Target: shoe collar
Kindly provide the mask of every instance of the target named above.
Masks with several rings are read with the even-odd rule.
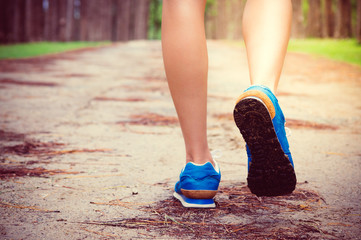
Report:
[[[215,164],[214,167],[209,161],[203,164],[199,164],[191,162],[189,162],[186,164],[185,165],[182,170],[183,173],[184,170],[186,165],[190,164],[196,166],[203,166],[209,163],[210,164],[211,164],[214,169],[217,173],[220,173],[220,169],[218,163],[214,160],[213,160]]]

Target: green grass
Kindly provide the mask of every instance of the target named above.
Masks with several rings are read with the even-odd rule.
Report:
[[[0,45],[0,59],[5,59],[22,58],[31,57],[49,54],[62,52],[77,49],[89,47],[94,47],[101,46],[109,44],[109,42],[65,42],[67,43],[61,42],[38,42],[36,43],[13,44],[11,45]]]
[[[361,66],[361,44],[358,44],[355,39],[335,40],[337,39],[291,39],[289,43],[288,52],[297,52],[313,54],[314,55],[326,57],[334,60],[346,62],[359,65]]]
[[[288,51],[291,52],[296,52],[307,53],[319,56],[323,56],[335,60],[356,64],[361,66],[361,44],[357,44],[355,39],[340,40],[330,39],[291,39],[289,44]],[[107,45],[110,42],[39,42],[37,43],[31,43],[8,45],[0,45],[0,59],[22,58],[38,56],[47,54],[56,53],[88,47],[94,47]]]

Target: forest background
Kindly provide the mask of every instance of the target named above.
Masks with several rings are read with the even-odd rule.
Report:
[[[61,42],[76,41],[125,41],[139,39],[160,39],[162,0],[2,0],[0,4],[0,44],[6,44],[28,42],[51,41]],[[361,0],[292,0],[293,6],[293,13],[292,38],[356,38],[361,44]],[[242,39],[242,15],[246,0],[207,0],[205,19],[206,34],[208,39],[226,39],[235,40]]]

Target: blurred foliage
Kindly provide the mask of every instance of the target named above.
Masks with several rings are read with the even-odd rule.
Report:
[[[216,4],[216,0],[207,0],[206,2],[205,13],[206,13],[205,15],[211,16],[215,16],[217,13],[215,8],[212,8],[213,5]]]
[[[303,27],[304,25],[306,28],[307,24],[308,14],[309,9],[309,5],[308,0],[303,0],[302,3],[302,10],[304,19],[303,23]]]
[[[351,0],[351,5],[352,13],[351,11],[352,17],[352,26],[355,26],[357,23],[357,0]]]
[[[354,26],[356,25],[357,17],[357,0],[351,0],[351,11],[352,17],[351,15],[352,25]],[[307,21],[309,8],[309,0],[303,0],[302,3],[302,8],[304,19],[303,25],[305,26],[307,25]],[[333,10],[336,15],[337,13],[337,0],[333,0]],[[323,10],[325,2],[322,0],[321,1],[321,5]]]
[[[162,0],[151,0],[150,4],[149,15],[149,20],[148,24],[149,28],[148,33],[148,39],[160,39],[161,37],[161,31],[162,11]],[[214,7],[212,11],[211,6],[216,3],[216,0],[206,0],[206,5],[205,12],[212,15],[213,16],[217,14]]]
[[[150,7],[149,20],[149,24],[148,39],[161,39],[161,30],[162,8],[162,0],[151,0]],[[216,4],[218,0],[207,0],[206,3],[206,9],[205,7],[206,16],[217,16],[217,8],[212,6]],[[302,0],[302,10],[304,18],[303,24],[306,28],[308,15],[309,7],[309,0]],[[356,9],[357,4],[357,0],[351,0],[352,10],[352,26],[356,25],[357,16]],[[337,0],[333,0],[333,9],[336,15],[337,9]],[[322,6],[325,4],[323,0],[321,2]]]
[[[150,4],[149,21],[148,39],[160,39],[161,37],[161,30],[162,10],[162,0],[151,0]]]

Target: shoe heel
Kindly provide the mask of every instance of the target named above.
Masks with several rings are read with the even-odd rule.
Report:
[[[179,194],[176,192],[174,192],[173,196],[180,201],[183,206],[183,207],[190,208],[214,208],[216,207],[215,203],[213,199],[195,199],[189,198],[183,195],[184,194]]]
[[[218,190],[189,190],[181,189],[182,194],[188,198],[195,199],[211,199],[216,195],[217,191]]]

